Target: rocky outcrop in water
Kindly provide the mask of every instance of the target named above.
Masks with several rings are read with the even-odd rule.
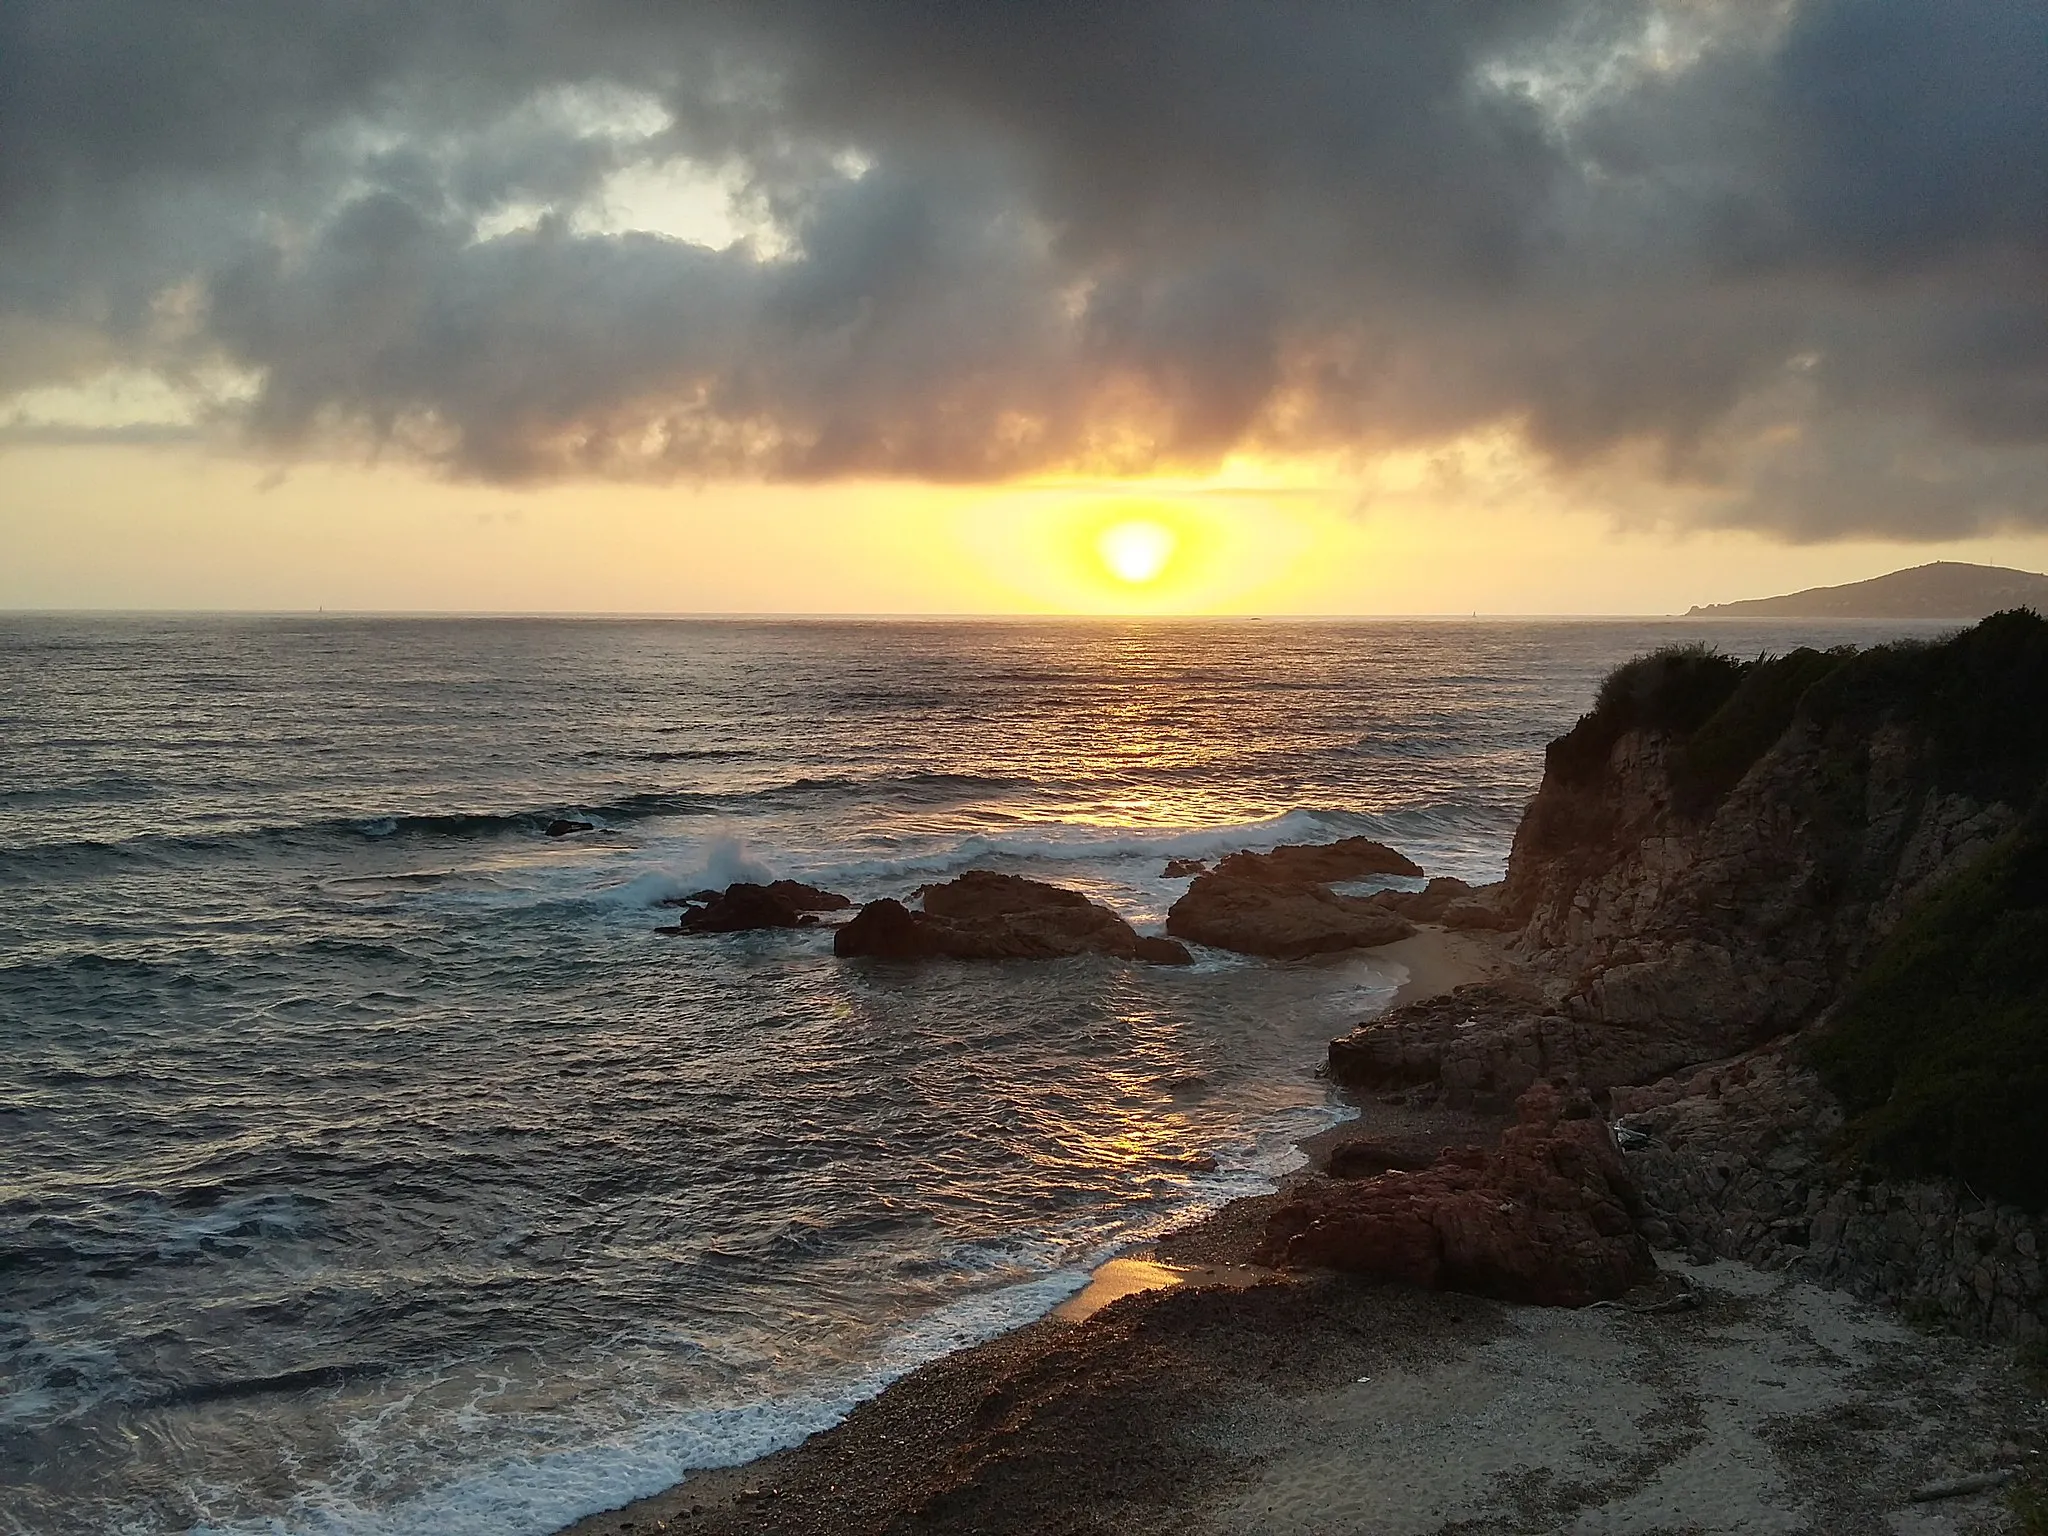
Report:
[[[1414,933],[1414,925],[1373,899],[1336,894],[1321,885],[1275,883],[1264,875],[1250,878],[1228,872],[1230,859],[1216,870],[1198,877],[1168,912],[1167,932],[1178,939],[1241,953],[1284,959],[1390,943]]]
[[[1421,877],[1425,872],[1410,859],[1382,843],[1361,836],[1321,845],[1283,845],[1264,852],[1246,851],[1229,854],[1217,864],[1215,873],[1237,880],[1282,884],[1331,884],[1386,876]]]
[[[1604,1122],[1586,1098],[1539,1083],[1520,1096],[1516,1118],[1495,1148],[1450,1150],[1422,1170],[1395,1169],[1363,1179],[1320,1180],[1297,1186],[1268,1218],[1262,1257],[1279,1265],[1324,1267],[1521,1302],[1572,1307],[1617,1297],[1655,1277],[1654,1257],[1634,1224],[1642,1212],[1641,1197]]]
[[[701,892],[688,899],[686,909],[676,928],[664,931],[682,934],[720,934],[803,926],[817,923],[817,912],[842,910],[853,905],[847,897],[798,882],[782,879],[768,884],[736,882],[721,892]]]
[[[982,960],[1047,959],[1090,953],[1180,965],[1189,959],[1182,946],[1143,940],[1123,918],[1079,893],[1012,875],[977,870],[921,890],[922,912],[888,899],[869,903],[835,934],[835,955],[902,960],[945,958]]]

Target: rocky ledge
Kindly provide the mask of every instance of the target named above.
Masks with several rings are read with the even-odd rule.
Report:
[[[677,926],[659,931],[674,934],[720,934],[815,925],[818,913],[845,910],[853,905],[848,897],[793,880],[779,880],[765,884],[738,881],[721,891],[702,891],[675,904],[685,907]]]
[[[1617,1297],[1657,1277],[1651,1250],[1635,1224],[1644,1213],[1641,1195],[1606,1124],[1587,1097],[1539,1083],[1522,1094],[1497,1146],[1450,1149],[1422,1170],[1392,1168],[1361,1179],[1326,1178],[1299,1183],[1268,1219],[1261,1259],[1275,1265],[1324,1267],[1521,1302],[1572,1307]]]
[[[1891,1178],[1842,1156],[1843,1106],[1785,1038],[1744,1056],[1613,1095],[1616,1135],[1645,1202],[1644,1234],[1660,1247],[1684,1249],[1699,1257],[1729,1257],[1901,1305],[1911,1313],[1980,1334],[2024,1338],[2048,1331],[2048,1223],[2018,1206],[1982,1197],[1957,1180]]]

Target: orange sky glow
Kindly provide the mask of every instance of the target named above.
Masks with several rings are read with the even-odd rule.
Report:
[[[1208,478],[1038,481],[986,487],[860,482],[824,486],[575,484],[509,488],[445,482],[412,465],[314,461],[281,468],[189,447],[18,447],[0,454],[0,604],[8,608],[518,612],[984,614],[1644,614],[1852,579],[1938,558],[2048,568],[2048,537],[2015,535],[1927,545],[1861,540],[1797,546],[1745,531],[1680,528],[1636,482],[1616,488],[1561,481],[1495,443],[1469,447],[1462,463],[1408,453],[1359,464],[1230,462]],[[1104,537],[1133,524],[1164,530],[1172,544],[1150,580],[1124,579],[1104,556]],[[1663,491],[1663,510],[1683,511],[1681,492]]]

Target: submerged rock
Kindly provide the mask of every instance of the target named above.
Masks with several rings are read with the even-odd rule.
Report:
[[[1207,872],[1208,868],[1206,861],[1193,858],[1178,857],[1167,860],[1162,872],[1162,879],[1190,878]]]
[[[550,837],[561,837],[596,830],[594,824],[588,821],[557,818],[549,822],[545,829],[545,834]]]
[[[1237,952],[1283,959],[1390,943],[1414,933],[1413,925],[1375,900],[1338,895],[1316,884],[1275,884],[1260,878],[1244,878],[1227,872],[1230,860],[1217,870],[1197,878],[1168,914],[1167,932],[1177,938]]]
[[[1219,862],[1214,873],[1236,879],[1280,884],[1344,882],[1382,876],[1420,877],[1425,873],[1419,865],[1385,844],[1360,836],[1324,845],[1284,845],[1266,852],[1240,852],[1229,855]]]
[[[1268,1218],[1261,1256],[1267,1263],[1358,1272],[1424,1286],[1541,1305],[1579,1306],[1619,1296],[1656,1276],[1653,1255],[1634,1223],[1643,1210],[1642,1198],[1608,1129],[1586,1098],[1538,1083],[1519,1100],[1517,1121],[1504,1132],[1498,1148],[1448,1150],[1426,1169],[1390,1171],[1365,1179],[1319,1180],[1300,1186]]]
[[[1193,963],[1193,957],[1184,945],[1170,938],[1142,935],[1138,938],[1135,954],[1137,958],[1148,963],[1162,965],[1188,965]]]
[[[1175,964],[1188,962],[1185,949],[1168,941],[1142,940],[1123,918],[1079,893],[1016,876],[976,870],[951,881],[923,888],[921,912],[889,899],[869,903],[835,935],[835,955],[908,960],[942,957],[962,959],[1045,959],[1092,953]]]

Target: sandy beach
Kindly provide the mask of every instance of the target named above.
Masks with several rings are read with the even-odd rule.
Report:
[[[1096,1536],[1177,1528],[1196,1536],[1441,1536],[1468,1532],[1959,1533],[2000,1529],[2007,1480],[2037,1467],[2048,1416],[2005,1350],[1922,1333],[1847,1296],[1732,1263],[1663,1262],[1660,1283],[1621,1302],[1576,1310],[1522,1307],[1327,1274],[1278,1274],[1246,1258],[1277,1195],[1247,1199],[1103,1268],[1089,1289],[1040,1323],[921,1368],[805,1444],[741,1467],[701,1472],[667,1492],[577,1524],[564,1536],[850,1536],[891,1531]],[[1429,928],[1380,952],[1407,970],[1397,1003],[1516,973],[1496,939]],[[1357,1120],[1305,1144],[1313,1159],[1361,1128],[1448,1140],[1485,1135],[1489,1126],[1372,1102]],[[1959,1496],[1914,1498],[1961,1477],[1991,1485]]]
[[[2004,1475],[2037,1464],[2043,1429],[2040,1400],[2015,1377],[2003,1352],[1917,1332],[1841,1295],[1723,1262],[1670,1267],[1690,1304],[1669,1310],[1524,1308],[1322,1275],[1242,1288],[1188,1286],[1125,1297],[1081,1323],[1053,1319],[923,1368],[804,1446],[744,1467],[701,1474],[667,1493],[575,1526],[573,1536],[822,1536],[872,1532],[1143,1533],[1171,1524],[1201,1536],[1416,1536],[1460,1532],[1957,1532],[1994,1529],[2003,1490],[1917,1503],[1915,1491],[1971,1474]]]

